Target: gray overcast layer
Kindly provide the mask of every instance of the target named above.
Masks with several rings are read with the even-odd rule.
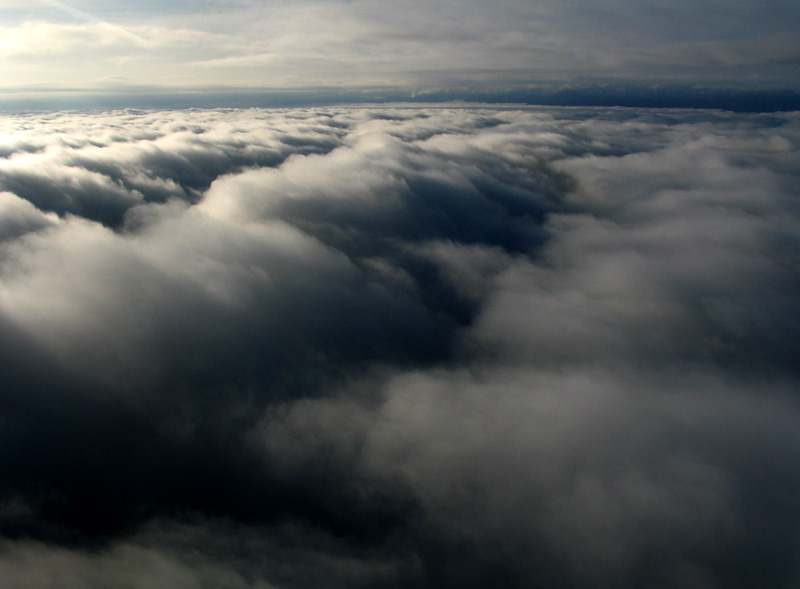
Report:
[[[145,588],[794,587],[800,583],[800,160],[800,114],[740,115],[719,112],[559,109],[387,108],[380,109],[236,110],[32,114],[0,119],[0,575],[4,587],[78,589],[117,586]]]
[[[445,91],[494,92],[525,88],[585,87],[600,84],[682,85],[745,90],[770,89],[800,90],[800,4],[794,0],[471,0],[219,0],[167,2],[146,2],[79,0],[0,0],[0,105],[21,95],[28,98],[62,92],[93,96],[214,89],[231,93],[249,89],[361,89],[409,93]]]

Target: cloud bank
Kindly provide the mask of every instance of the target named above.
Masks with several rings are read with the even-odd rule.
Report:
[[[0,573],[9,587],[97,587],[123,583],[135,587],[793,587],[798,580],[800,312],[799,117],[793,113],[770,115],[619,109],[354,108],[28,114],[3,119],[0,140],[0,465]]]

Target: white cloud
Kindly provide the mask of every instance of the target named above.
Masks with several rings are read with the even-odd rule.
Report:
[[[29,201],[20,198],[9,192],[0,192],[0,242],[9,239],[17,238],[29,232],[56,225],[59,221],[58,216],[52,213],[44,213],[35,208]]]

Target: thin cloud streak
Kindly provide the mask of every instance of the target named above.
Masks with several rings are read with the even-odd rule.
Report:
[[[104,28],[109,30],[120,36],[139,44],[143,46],[147,46],[147,41],[141,37],[124,28],[77,9],[66,3],[55,0],[37,0],[41,3],[52,6],[65,13],[72,16],[76,16],[81,20],[99,25]]]

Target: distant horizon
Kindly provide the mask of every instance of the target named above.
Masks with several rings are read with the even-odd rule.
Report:
[[[0,111],[15,112],[30,110],[56,111],[62,109],[90,108],[98,109],[141,108],[145,109],[196,108],[272,108],[405,103],[414,105],[431,104],[448,104],[550,106],[714,109],[745,113],[770,112],[786,112],[800,110],[800,91],[789,88],[759,89],[746,89],[731,87],[703,87],[674,84],[609,84],[554,87],[535,87],[483,90],[457,89],[406,90],[399,88],[340,88],[332,87],[276,89],[272,88],[189,88],[185,89],[137,87],[99,90],[49,88],[37,91],[0,92]]]

